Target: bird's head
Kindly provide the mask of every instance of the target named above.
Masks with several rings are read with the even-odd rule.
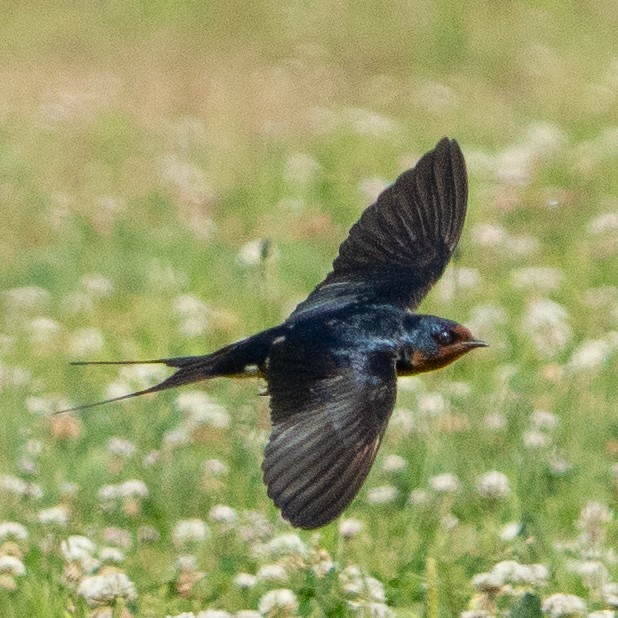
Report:
[[[411,315],[406,327],[406,338],[409,343],[403,358],[398,361],[398,373],[403,374],[408,373],[410,374],[424,372],[442,368],[473,349],[480,347],[488,347],[486,343],[475,338],[469,329],[457,322],[429,315],[417,315]]]

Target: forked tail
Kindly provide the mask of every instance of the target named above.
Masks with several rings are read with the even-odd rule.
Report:
[[[239,376],[247,373],[249,367],[262,365],[268,354],[272,340],[277,336],[277,329],[271,329],[229,345],[209,355],[171,358],[141,361],[78,361],[70,364],[75,365],[121,365],[144,364],[163,364],[176,369],[175,373],[158,384],[148,388],[124,395],[57,411],[55,414],[82,410],[109,403],[149,394],[216,377],[231,376]]]

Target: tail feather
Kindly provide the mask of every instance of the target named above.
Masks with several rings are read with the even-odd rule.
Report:
[[[259,365],[264,362],[272,341],[279,334],[279,328],[274,328],[224,347],[210,355],[178,357],[141,361],[75,361],[71,365],[123,365],[146,364],[163,364],[178,370],[155,386],[122,396],[60,410],[54,413],[78,411],[105,404],[153,393],[211,378],[222,376],[235,376],[242,375],[250,365]]]
[[[216,376],[212,372],[212,363],[207,362],[210,357],[193,357],[193,363],[189,364],[185,362],[175,373],[158,384],[148,388],[120,396],[56,411],[54,414],[84,410],[90,408],[139,396],[154,393]],[[163,359],[147,361],[109,361],[75,362],[70,364],[77,365],[121,365],[146,364],[165,364],[172,367],[178,367],[174,362],[178,359]],[[182,359],[186,361],[188,357]]]

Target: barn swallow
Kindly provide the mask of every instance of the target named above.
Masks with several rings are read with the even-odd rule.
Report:
[[[329,273],[283,323],[206,355],[160,359],[144,362],[165,364],[177,371],[158,385],[124,396],[71,409],[76,410],[218,377],[262,376],[267,381],[272,427],[262,467],[268,495],[294,527],[313,529],[325,525],[341,514],[358,492],[372,466],[396,400],[397,378],[442,368],[473,349],[486,346],[464,326],[444,318],[413,312],[442,274],[460,238],[467,208],[467,179],[464,158],[456,141],[445,138],[379,195],[350,230]],[[134,364],[138,361],[75,362],[75,364]]]

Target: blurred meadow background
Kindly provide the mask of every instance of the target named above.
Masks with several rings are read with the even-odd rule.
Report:
[[[0,28],[0,406],[0,613],[3,617],[268,616],[466,617],[615,616],[618,606],[618,286],[618,4],[615,0],[571,2],[254,2],[48,2],[5,3]],[[279,518],[261,483],[260,464],[269,426],[267,397],[258,397],[259,382],[222,380],[74,414],[51,416],[55,410],[148,386],[168,374],[154,366],[72,368],[70,360],[143,359],[203,353],[281,321],[327,272],[348,229],[376,194],[444,135],[457,138],[467,158],[470,180],[469,213],[458,255],[421,309],[463,322],[491,345],[434,374],[401,381],[397,406],[369,481],[342,519],[317,532],[297,532]]]

